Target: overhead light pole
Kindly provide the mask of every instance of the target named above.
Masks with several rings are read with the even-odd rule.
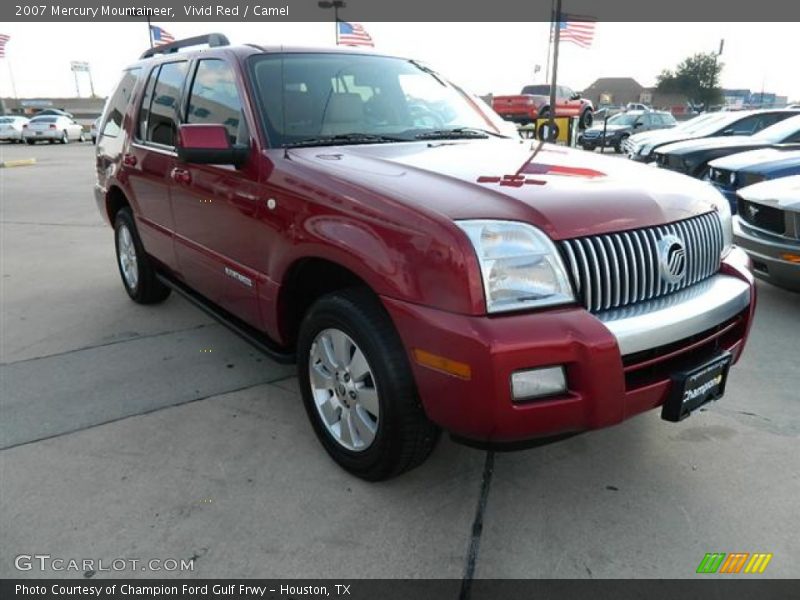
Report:
[[[340,8],[346,7],[346,2],[343,0],[320,0],[317,5],[323,9],[334,9],[335,37],[336,45],[339,46],[339,21],[338,12]]]

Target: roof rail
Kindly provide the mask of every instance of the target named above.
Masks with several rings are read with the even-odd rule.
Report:
[[[217,47],[231,45],[228,39],[224,34],[216,33],[204,35],[178,40],[174,42],[154,47],[147,50],[140,56],[140,59],[149,58],[159,54],[165,54],[176,53],[182,48],[193,46],[206,44],[210,47]]]

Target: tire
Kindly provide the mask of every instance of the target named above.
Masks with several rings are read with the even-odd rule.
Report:
[[[64,130],[62,136],[60,140],[60,143],[65,145],[69,143],[69,136],[67,130]]]
[[[593,120],[593,113],[592,109],[588,108],[582,112],[579,122],[579,129],[584,130],[592,126]]]
[[[326,295],[315,302],[306,314],[301,324],[297,342],[298,376],[305,407],[316,435],[331,458],[351,474],[369,481],[378,481],[396,476],[421,464],[434,448],[439,436],[439,429],[428,420],[421,405],[407,355],[391,320],[376,296],[366,289],[352,288]]]
[[[615,153],[619,154],[623,152],[622,147],[623,143],[627,140],[628,136],[622,136],[617,144],[614,145],[614,149]]]
[[[85,135],[83,131],[81,131],[78,141],[82,143],[86,141],[86,139]]]
[[[171,290],[159,281],[156,277],[155,270],[143,247],[130,208],[124,207],[117,212],[114,223],[117,263],[123,285],[130,298],[140,304],[152,304],[161,302],[169,296]]]
[[[594,151],[596,147],[594,145],[588,144],[582,144],[582,148],[586,151],[592,152]]]
[[[26,140],[25,140],[28,145],[34,145],[35,143],[36,142],[32,139],[28,139]]]

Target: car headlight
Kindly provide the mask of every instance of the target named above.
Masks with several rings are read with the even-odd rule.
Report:
[[[652,145],[646,145],[644,144],[639,147],[639,154],[643,156],[649,156],[655,147]]]
[[[488,312],[492,313],[572,303],[575,299],[564,264],[555,246],[548,236],[532,225],[509,221],[483,220],[468,220],[455,222],[468,236],[476,253],[480,267]]]

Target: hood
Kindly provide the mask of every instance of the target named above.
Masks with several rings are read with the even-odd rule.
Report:
[[[448,220],[467,219],[499,219],[529,222],[544,230],[555,240],[663,224],[707,212],[723,199],[711,185],[678,174],[620,159],[527,140],[482,140],[404,143],[293,149],[288,154],[294,164],[315,171],[309,177],[327,176],[353,184],[356,190],[374,194],[403,204],[430,216]]]
[[[658,149],[660,153],[664,154],[681,155],[696,152],[700,152],[718,149],[724,149],[741,148],[745,150],[749,148],[757,148],[771,145],[769,142],[755,140],[749,136],[719,136],[705,138],[689,139],[669,144]]]
[[[800,176],[790,176],[754,184],[741,189],[737,192],[743,199],[775,207],[784,210],[789,210],[800,213]]]
[[[800,165],[800,150],[786,150],[778,148],[764,148],[762,149],[743,152],[724,157],[710,162],[709,166],[713,168],[735,171],[756,167],[758,171],[764,171],[785,166],[790,166],[794,164]]]

